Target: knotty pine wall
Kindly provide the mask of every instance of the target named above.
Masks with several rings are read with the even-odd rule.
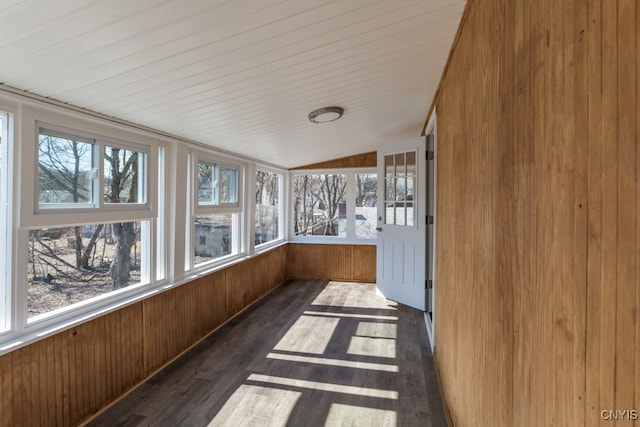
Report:
[[[268,252],[93,320],[0,357],[0,426],[66,426],[78,424],[143,380],[237,313],[286,280],[286,246],[281,246]]]
[[[635,0],[469,0],[458,37],[435,101],[438,117],[436,358],[444,399],[454,426],[588,426],[617,424],[601,419],[601,410],[640,409],[640,295],[638,275],[640,266],[640,148],[640,86],[639,82],[640,4]],[[617,425],[633,425],[620,420]]]

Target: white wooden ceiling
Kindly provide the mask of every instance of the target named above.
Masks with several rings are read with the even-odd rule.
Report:
[[[450,0],[35,0],[0,0],[0,83],[277,165],[292,167],[374,150],[379,144],[418,136],[440,78],[466,1]],[[336,105],[346,109],[344,117],[334,123],[311,124],[306,117],[313,109]]]

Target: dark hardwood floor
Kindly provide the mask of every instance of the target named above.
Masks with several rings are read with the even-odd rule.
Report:
[[[288,281],[265,298],[232,320],[186,354],[157,374],[91,422],[90,426],[306,426],[445,426],[446,422],[439,394],[432,357],[427,341],[423,313],[387,300],[376,294],[375,286],[368,284],[319,281]]]

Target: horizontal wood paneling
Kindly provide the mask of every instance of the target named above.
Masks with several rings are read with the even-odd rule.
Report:
[[[280,246],[256,257],[159,294],[4,355],[0,357],[0,426],[29,426],[33,425],[62,426],[77,425],[126,392],[241,310],[286,280],[286,246]]]
[[[348,168],[353,168],[376,167],[377,163],[377,151],[365,153],[360,154],[312,164],[291,168],[290,170],[321,169]]]
[[[375,283],[376,277],[376,245],[333,245],[311,244],[291,244],[287,245],[288,274],[290,278],[299,279],[318,279],[352,281]]]
[[[436,300],[436,354],[444,399],[454,425],[535,426],[611,424],[601,418],[601,410],[640,409],[640,334],[639,297],[640,227],[639,70],[640,8],[634,0],[610,2],[599,0],[486,1],[474,0],[470,3],[436,101],[438,116],[438,210]]]

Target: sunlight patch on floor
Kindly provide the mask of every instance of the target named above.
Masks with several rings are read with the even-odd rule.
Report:
[[[213,420],[209,423],[207,427],[224,427],[249,426],[262,427],[266,426],[273,427],[285,427],[292,412],[301,394],[300,392],[252,385],[241,385],[228,400]]]
[[[346,313],[328,312],[310,311],[306,311],[302,314],[310,315],[331,317],[352,318],[370,319],[379,320],[386,320],[397,321],[399,317],[395,316],[377,315],[355,314]]]
[[[373,427],[397,427],[397,415],[395,411],[333,403],[331,407],[325,423],[325,427],[342,426]]]
[[[353,355],[388,358],[396,358],[396,340],[384,338],[375,338],[369,337],[353,336],[351,338],[347,353]]]
[[[331,366],[345,367],[347,368],[371,370],[386,372],[399,372],[399,367],[395,365],[354,361],[306,356],[275,353],[270,353],[265,357],[272,359],[295,362],[298,362]]]
[[[349,282],[332,282],[328,283],[319,295],[314,300],[311,305],[317,305],[332,306],[348,308],[354,308],[375,309],[396,310],[397,303],[387,300],[383,297],[372,294],[372,289],[376,286],[372,284]]]
[[[336,384],[311,381],[289,378],[272,376],[259,374],[251,374],[248,379],[250,381],[291,387],[293,388],[308,389],[353,395],[371,397],[394,400],[398,400],[398,392],[390,390],[377,389]]]
[[[324,317],[302,315],[298,319],[287,332],[274,348],[274,350],[319,354],[324,353],[332,337],[340,319]],[[311,335],[314,339],[308,339]]]
[[[385,323],[363,322],[359,322],[356,333],[357,336],[380,338],[397,339],[397,325],[394,323]]]

